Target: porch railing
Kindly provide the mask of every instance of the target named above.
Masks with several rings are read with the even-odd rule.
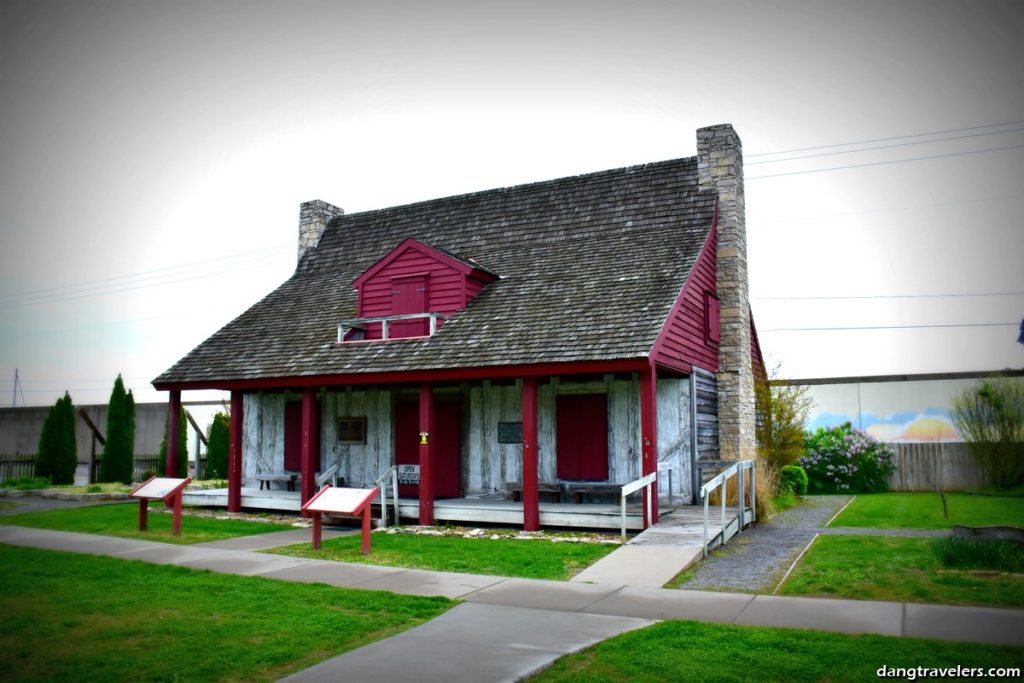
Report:
[[[337,487],[337,474],[340,468],[340,464],[336,462],[336,463],[323,472],[315,480],[317,488],[321,487],[328,480],[332,480],[332,486]]]
[[[382,340],[389,339],[389,329],[390,323],[427,319],[429,323],[429,336],[434,335],[438,328],[438,320],[446,321],[450,318],[445,314],[433,312],[407,314],[349,319],[340,321],[338,327],[338,343],[343,343],[348,332],[353,331],[361,331],[365,333],[371,324],[381,324]]]
[[[395,518],[395,525],[398,526],[399,522],[399,503],[398,486],[397,465],[386,470],[376,479],[375,484],[380,490],[381,494],[381,519],[380,528],[387,529],[387,504],[388,486],[390,483],[393,499],[393,503]]]
[[[656,495],[658,491],[651,492],[652,485],[656,485],[657,477],[657,472],[652,472],[644,477],[622,486],[620,495],[621,515],[621,537],[624,541],[626,537],[626,497],[631,494],[642,489],[648,489],[647,502],[647,519],[651,520],[653,509],[652,495]]]
[[[726,515],[727,481],[734,476],[737,476],[738,506],[738,532],[746,525],[745,485],[746,479],[745,474],[746,470],[750,470],[751,523],[756,520],[756,475],[755,462],[750,459],[736,462],[703,485],[700,490],[701,497],[703,504],[703,539],[702,556],[706,559],[708,552],[709,500],[709,495],[716,487],[720,488],[721,510],[721,526],[722,546],[728,541],[726,534]]]

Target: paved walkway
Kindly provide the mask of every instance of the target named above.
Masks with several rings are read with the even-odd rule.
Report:
[[[309,530],[292,530],[263,536],[189,546],[0,525],[0,543],[101,555],[229,573],[417,595],[441,595],[466,601],[439,618],[411,630],[326,661],[291,677],[295,680],[338,679],[375,682],[407,676],[416,681],[514,681],[544,668],[558,657],[623,632],[664,619],[688,619],[718,623],[805,628],[848,633],[866,633],[1024,646],[1024,610],[784,597],[521,579],[343,563],[260,553],[242,546],[265,547],[308,539]]]

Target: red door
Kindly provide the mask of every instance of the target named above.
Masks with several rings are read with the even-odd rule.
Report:
[[[434,446],[434,468],[433,473],[435,497],[459,497],[461,493],[461,406],[456,403],[434,403],[434,433],[431,438]],[[419,410],[417,404],[399,404],[396,409],[395,428],[395,452],[397,465],[419,465]],[[399,496],[417,497],[419,489],[417,484],[399,484]],[[403,468],[399,467],[400,477],[404,479]]]
[[[284,471],[301,472],[302,422],[302,403],[298,401],[285,402],[284,439]],[[312,436],[311,447],[313,451],[314,471],[319,471],[321,466],[319,440],[320,421],[319,416],[319,402],[317,400],[314,419],[314,428]]]
[[[607,398],[605,394],[582,394],[578,395],[561,395],[557,397],[556,414],[556,447],[557,475],[560,480],[606,481],[608,477]]]
[[[396,278],[392,280],[392,315],[402,315],[416,313],[422,313],[427,311],[427,278],[423,276]],[[426,335],[428,330],[428,319],[423,319],[401,322],[393,322],[389,324],[389,337],[395,338],[419,336]]]

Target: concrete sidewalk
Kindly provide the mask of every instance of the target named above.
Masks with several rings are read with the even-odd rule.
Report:
[[[333,676],[344,659],[345,680],[386,680],[408,668],[420,680],[513,680],[532,673],[563,654],[633,628],[664,619],[689,619],[715,623],[804,628],[847,633],[866,633],[1018,646],[1024,645],[1024,610],[770,596],[524,579],[395,568],[272,555],[232,546],[270,547],[278,541],[296,542],[303,531],[277,533],[278,538],[181,546],[152,542],[0,525],[0,543],[109,556],[237,574],[417,595],[440,595],[469,602],[448,612],[445,616],[407,632],[325,662],[294,677],[297,681]],[[444,648],[444,656],[420,658],[395,653],[421,651],[428,644]],[[348,672],[366,672],[365,679]]]

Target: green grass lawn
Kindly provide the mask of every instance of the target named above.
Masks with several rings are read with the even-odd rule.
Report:
[[[558,580],[567,579],[618,547],[604,544],[555,542],[544,540],[526,540],[426,536],[422,535],[374,533],[372,537],[372,553],[366,556],[360,554],[360,539],[358,535],[325,540],[320,550],[313,550],[309,543],[276,548],[268,551],[273,553],[330,560],[432,570]]]
[[[1023,667],[1024,648],[1016,648],[868,635],[857,636],[801,630],[705,624],[686,621],[667,621],[647,628],[629,632],[557,661],[552,668],[529,680],[541,683],[586,681],[590,683],[633,681],[677,683],[687,681],[876,681],[876,672],[881,666],[904,667]]]
[[[866,536],[822,536],[817,538],[781,589],[781,594],[792,595],[877,600],[1024,607],[1024,575],[944,569],[932,547],[933,539]]]
[[[946,494],[949,511],[949,519],[943,517],[941,498],[936,493],[887,493],[859,495],[829,526],[846,527],[894,528],[916,528],[933,529],[950,528],[955,524],[974,526],[997,525],[1024,525],[1024,497],[1003,497],[952,493]]]
[[[183,516],[180,536],[176,537],[171,534],[172,515],[164,513],[162,504],[151,504],[148,518],[147,531],[138,531],[138,516],[139,504],[134,501],[129,503],[107,504],[20,514],[0,517],[0,524],[66,531],[97,534],[182,544],[188,544],[293,529],[287,525],[238,520],[219,520],[201,517]]]
[[[0,680],[130,681],[147,680],[255,681],[274,680],[338,654],[391,635],[433,618],[455,604],[443,598],[423,598],[220,574],[124,560],[0,545],[0,570],[4,588],[0,596]]]

